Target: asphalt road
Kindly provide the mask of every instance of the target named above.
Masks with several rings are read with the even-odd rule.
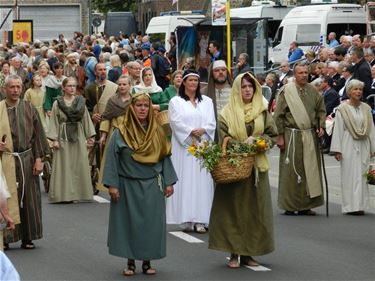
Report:
[[[332,157],[326,157],[331,192],[330,217],[326,219],[324,207],[316,209],[319,215],[315,217],[284,216],[277,206],[277,154],[274,150],[270,156],[272,167],[270,175],[272,190],[276,249],[272,254],[256,258],[267,271],[257,271],[243,267],[236,270],[225,267],[227,253],[209,250],[207,246],[208,234],[190,234],[202,243],[190,243],[171,234],[167,236],[167,258],[152,262],[158,272],[154,277],[143,275],[140,271],[141,264],[137,263],[137,274],[132,277],[124,277],[121,273],[126,264],[125,260],[108,254],[106,243],[109,203],[48,204],[47,195],[43,193],[44,238],[35,242],[37,248],[33,250],[20,250],[20,244],[11,244],[11,249],[6,253],[20,273],[22,280],[122,280],[126,279],[139,280],[375,280],[375,217],[373,208],[362,217],[354,217],[341,214],[341,208],[339,204],[340,194],[340,182],[338,165]],[[177,226],[172,225],[167,227],[169,232],[180,231]],[[373,198],[375,187],[371,186],[371,193]],[[106,194],[99,194],[103,197],[108,198]]]

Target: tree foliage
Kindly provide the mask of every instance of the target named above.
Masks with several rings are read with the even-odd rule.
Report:
[[[136,7],[136,0],[91,0],[93,10],[96,10],[103,13],[119,11],[130,11],[134,12]]]

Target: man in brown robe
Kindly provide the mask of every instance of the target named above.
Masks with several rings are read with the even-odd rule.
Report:
[[[308,83],[308,66],[297,63],[294,68],[294,72],[295,82],[289,83],[282,88],[278,100],[274,117],[278,132],[277,144],[280,149],[280,160],[279,168],[280,170],[279,181],[278,204],[281,209],[285,210],[286,215],[307,215],[314,215],[316,213],[310,209],[324,204],[324,199],[322,189],[322,179],[320,161],[321,161],[318,146],[318,137],[322,137],[324,133],[323,129],[326,117],[325,107],[323,98],[313,86]]]
[[[4,234],[4,248],[7,249],[10,243],[16,242],[22,240],[21,248],[30,249],[36,248],[31,240],[41,239],[42,233],[41,196],[39,182],[39,175],[43,169],[43,164],[42,159],[49,153],[49,149],[46,137],[37,110],[27,101],[20,99],[22,87],[22,79],[16,75],[10,75],[5,81],[5,87],[6,99],[0,102],[0,134],[1,138],[0,143],[1,159],[5,176],[8,186],[10,194],[8,201],[8,206],[10,211],[10,215],[16,224],[15,230],[7,231]]]

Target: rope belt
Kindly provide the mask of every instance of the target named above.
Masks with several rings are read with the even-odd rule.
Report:
[[[32,148],[30,148],[22,152],[8,152],[4,151],[5,154],[14,156],[19,161],[21,169],[22,179],[22,192],[20,204],[20,207],[23,208],[23,202],[25,191],[25,175],[23,163],[21,157],[22,156],[32,151]],[[18,187],[18,182],[17,184],[17,189]]]
[[[298,185],[300,182],[301,184],[302,178],[298,173],[296,170],[295,163],[295,137],[296,139],[295,133],[297,132],[310,131],[314,130],[312,128],[310,129],[300,130],[302,129],[290,128],[287,127],[285,128],[291,131],[291,135],[289,140],[288,145],[287,151],[286,158],[284,162],[287,166],[290,162],[289,157],[290,148],[291,144],[293,144],[293,148],[292,146],[293,152],[293,156],[292,154],[293,160],[293,169],[295,173],[296,176],[297,174],[297,181]]]

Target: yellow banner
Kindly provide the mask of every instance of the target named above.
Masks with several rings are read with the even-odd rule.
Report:
[[[33,24],[32,20],[14,20],[13,23],[13,44],[16,44],[21,42],[28,43],[33,41]]]

